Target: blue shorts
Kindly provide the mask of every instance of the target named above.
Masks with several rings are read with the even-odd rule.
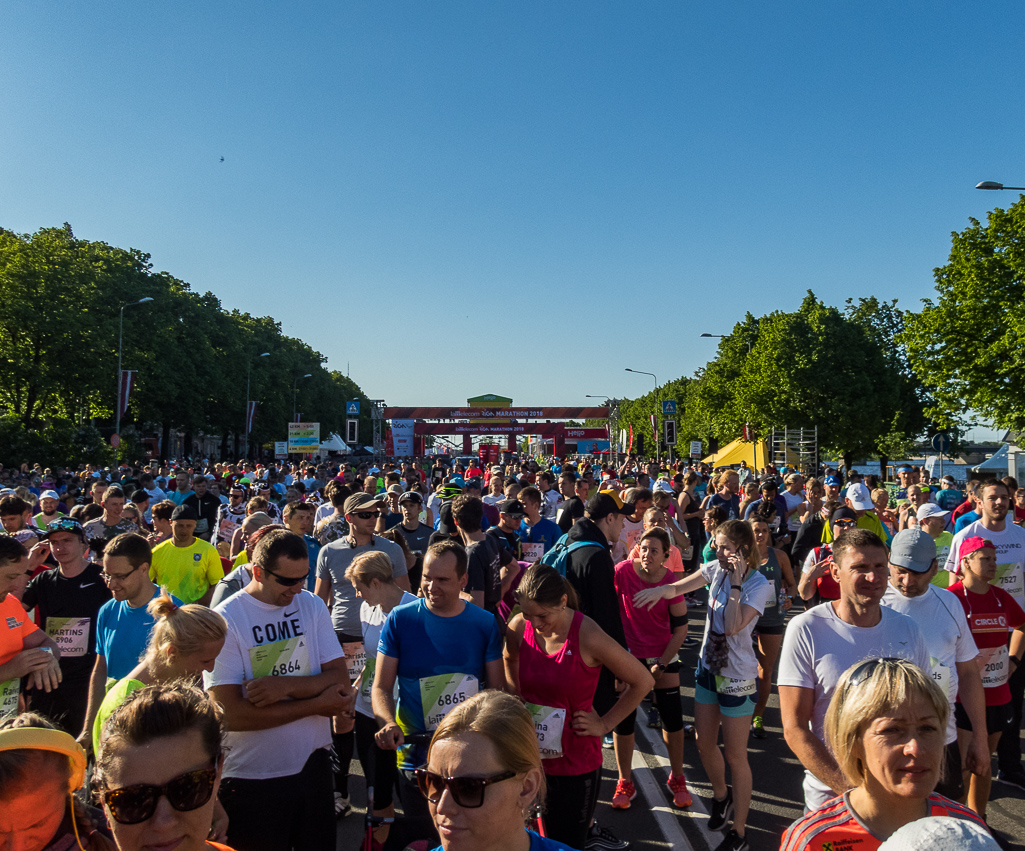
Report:
[[[715,677],[699,665],[695,675],[695,702],[699,704],[712,705],[718,705],[722,715],[729,717],[745,717],[753,715],[756,702],[756,694],[742,696],[721,694],[716,689]]]

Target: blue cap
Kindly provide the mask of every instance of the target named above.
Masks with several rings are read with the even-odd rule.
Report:
[[[841,480],[836,476],[827,476],[824,480],[825,485],[836,485],[838,486],[842,484]]]

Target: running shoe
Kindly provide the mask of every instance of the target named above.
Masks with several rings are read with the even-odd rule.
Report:
[[[620,809],[629,809],[632,801],[637,795],[636,788],[632,782],[621,778],[617,782],[614,795],[611,802],[613,808]]]
[[[595,821],[590,828],[585,842],[584,851],[628,851],[631,847],[630,843],[620,839],[607,829],[602,827]]]
[[[1023,789],[1025,789],[1025,770],[1019,767],[1013,770],[1009,771],[1000,770],[998,776],[998,780],[1003,783]]]
[[[751,732],[753,737],[757,739],[763,739],[767,736],[763,723],[763,717],[760,715],[755,715],[752,720],[752,728]]]
[[[686,808],[691,806],[693,802],[692,796],[688,789],[686,779],[682,774],[678,776],[671,773],[668,782],[668,786],[673,794],[674,807]]]
[[[750,846],[745,837],[739,836],[735,830],[730,829],[723,840],[714,851],[750,851]]]
[[[724,830],[728,825],[734,809],[732,790],[728,788],[726,796],[723,800],[714,799],[712,805],[708,826],[709,830],[716,831]]]
[[[611,733],[603,737],[602,742],[602,747],[606,749],[610,749],[614,748],[614,741],[613,736]]]
[[[653,706],[648,710],[647,717],[647,727],[653,729],[661,729],[662,725],[660,716],[658,710]]]

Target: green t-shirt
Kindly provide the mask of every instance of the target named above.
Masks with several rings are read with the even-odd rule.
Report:
[[[133,691],[146,687],[143,682],[126,677],[113,685],[108,691],[97,713],[92,733],[93,754],[98,756],[98,747],[102,728],[107,719],[128,697]]]
[[[955,579],[945,567],[953,539],[953,533],[949,531],[944,531],[935,540],[937,551],[937,557],[939,568],[936,574],[931,581],[934,585],[943,588],[948,588]]]
[[[194,603],[201,599],[208,589],[222,579],[224,574],[219,555],[212,544],[197,538],[190,547],[175,547],[173,539],[169,539],[154,547],[150,572],[150,579],[167,590],[171,594],[186,603]]]

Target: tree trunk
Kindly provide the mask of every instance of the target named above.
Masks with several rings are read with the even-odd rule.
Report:
[[[845,481],[850,475],[853,456],[851,452],[845,451],[842,456],[845,474]]]
[[[193,433],[191,429],[187,429],[184,434],[182,448],[182,455],[187,458],[191,458],[193,454]]]
[[[880,462],[880,479],[879,477],[880,485],[886,481],[886,470],[889,460],[887,456],[881,454],[879,464]]]
[[[229,445],[229,432],[227,428],[222,433],[222,437],[220,451],[220,459],[222,462],[227,460]]]
[[[161,440],[157,455],[164,460],[170,459],[170,434],[171,428],[169,422],[165,420],[162,424],[161,431]]]

